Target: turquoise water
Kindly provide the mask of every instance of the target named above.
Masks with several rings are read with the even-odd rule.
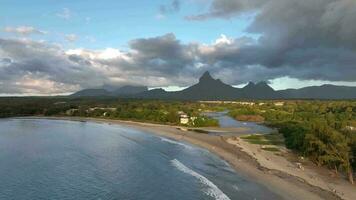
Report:
[[[37,119],[6,119],[0,121],[0,199],[44,199],[79,200],[84,199],[107,200],[116,199],[135,200],[148,199],[152,200],[211,199],[221,200],[236,199],[279,199],[276,195],[262,186],[246,178],[242,175],[234,172],[227,163],[205,150],[188,144],[160,137],[123,126],[84,122]]]

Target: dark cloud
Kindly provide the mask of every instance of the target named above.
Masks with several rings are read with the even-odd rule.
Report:
[[[133,58],[136,64],[141,67],[148,67],[147,72],[155,69],[160,71],[164,71],[168,74],[175,73],[192,64],[192,55],[189,54],[190,50],[189,49],[190,47],[181,43],[179,40],[177,40],[174,34],[170,33],[163,36],[153,38],[145,39],[139,39],[131,41],[130,44],[131,49],[134,51]]]
[[[97,50],[77,49],[65,51],[59,46],[42,42],[36,42],[28,40],[22,40],[0,39],[0,93],[54,93],[75,91],[81,88],[92,88],[106,86],[116,86],[128,84],[145,85],[152,87],[159,87],[172,85],[185,86],[193,84],[204,71],[209,70],[214,76],[230,84],[238,84],[250,81],[268,80],[286,76],[303,80],[356,81],[356,28],[353,24],[356,20],[356,2],[351,0],[269,0],[265,1],[249,0],[221,0],[213,2],[208,12],[195,16],[195,19],[224,18],[230,18],[248,13],[254,13],[254,17],[246,32],[259,35],[259,37],[250,37],[230,38],[223,35],[212,44],[190,43],[183,43],[172,33],[150,38],[141,38],[130,41],[128,50],[110,49]]]
[[[271,0],[266,0],[262,1],[258,0],[213,0],[211,4],[210,9],[208,12],[196,15],[187,16],[186,19],[191,20],[207,20],[213,18],[221,18],[228,19],[239,15],[244,13],[245,12],[252,12],[256,10],[266,3]]]
[[[117,49],[108,49],[95,51],[83,49],[77,49],[65,51],[59,46],[42,42],[38,42],[30,40],[6,39],[0,39],[0,93],[50,94],[53,93],[72,92],[83,88],[98,88],[104,86],[111,86],[116,87],[128,84],[153,86],[152,87],[173,85],[177,84],[184,85],[192,81],[193,77],[187,75],[190,71],[189,66],[193,63],[192,56],[189,52],[189,45],[185,45],[175,38],[174,34],[167,34],[159,37],[134,40],[130,42],[130,50],[127,52],[123,52]]]
[[[67,92],[76,88],[79,88],[79,86],[86,87],[96,86],[101,84],[105,81],[106,77],[98,73],[88,65],[84,65],[71,61],[61,48],[57,46],[44,43],[27,40],[0,39],[0,59],[7,61],[8,62],[0,62],[0,79],[3,83],[0,89],[0,93],[7,93],[10,87],[13,93],[22,93],[35,92],[45,94],[56,92]],[[88,77],[96,77],[90,80],[88,82]],[[47,87],[40,82],[47,84]],[[28,87],[32,87],[30,91]]]
[[[301,79],[312,79],[338,81],[356,81],[356,26],[353,25],[356,19],[356,1],[352,0],[268,0],[264,1],[254,0],[213,0],[210,10],[206,13],[186,17],[191,20],[206,20],[212,18],[227,18],[238,17],[244,14],[253,14],[254,17],[252,22],[246,30],[249,33],[260,35],[255,44],[244,44],[240,45],[235,48],[222,48],[209,54],[210,59],[214,63],[218,62],[225,67],[260,65],[270,69],[277,68],[281,68],[285,69],[279,76],[287,75],[293,77]]]
[[[83,49],[77,49],[65,51],[59,46],[42,42],[37,42],[29,40],[0,39],[0,78],[1,86],[0,93],[33,93],[48,94],[52,93],[71,92],[83,88],[96,88],[104,86],[118,86],[127,84],[142,85],[153,87],[168,86],[172,85],[185,86],[189,85],[197,81],[197,79],[205,70],[209,70],[216,74],[222,70],[229,71],[230,64],[225,64],[220,60],[230,49],[234,50],[238,44],[248,42],[248,40],[237,40],[229,45],[222,42],[212,45],[204,45],[196,43],[185,44],[178,40],[174,34],[170,33],[159,37],[148,38],[132,40],[129,44],[130,49],[126,52],[115,49],[108,49],[95,51]],[[237,82],[232,78],[225,75],[224,80]],[[251,76],[244,76],[238,81],[244,81]],[[238,71],[242,72],[246,70],[242,68]]]

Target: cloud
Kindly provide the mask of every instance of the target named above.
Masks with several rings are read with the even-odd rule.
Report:
[[[272,0],[266,0],[262,1],[258,0],[213,0],[210,6],[210,8],[208,12],[200,14],[187,16],[186,19],[191,20],[205,20],[213,18],[218,18],[229,19],[236,16],[240,15],[246,12],[252,12],[256,11],[265,4]]]
[[[105,86],[120,86],[128,84],[139,85],[146,85],[152,87],[161,87],[173,85],[186,86],[194,83],[205,70],[209,70],[231,83],[237,80],[233,78],[231,71],[238,71],[242,74],[251,74],[242,76],[239,81],[249,80],[253,75],[252,71],[248,73],[249,69],[243,68],[236,70],[229,68],[220,68],[219,60],[218,49],[233,49],[240,43],[225,36],[218,39],[214,44],[206,45],[195,43],[184,44],[176,38],[174,34],[171,33],[151,38],[141,38],[130,41],[128,51],[110,48],[100,50],[78,49],[64,50],[59,46],[43,42],[38,42],[30,40],[8,39],[0,39],[0,81],[2,85],[0,93],[48,94],[72,92],[84,88],[99,88]],[[269,75],[268,70],[264,69],[263,76]]]
[[[352,31],[352,27],[347,27],[326,33],[322,30],[314,34],[315,28],[311,27],[302,31],[297,31],[299,26],[306,28],[302,25],[288,25],[288,30],[283,31],[279,29],[282,23],[273,17],[262,16],[262,20],[268,20],[268,27],[260,28],[267,25],[258,20],[257,17],[249,29],[262,34],[258,39],[250,37],[233,38],[223,34],[211,44],[206,44],[194,42],[188,43],[183,43],[172,33],[150,38],[138,38],[130,41],[126,50],[110,48],[96,50],[86,49],[75,49],[65,50],[60,46],[44,42],[39,42],[31,40],[0,39],[0,93],[44,94],[48,93],[71,92],[85,88],[99,88],[105,86],[117,87],[128,84],[137,85],[145,85],[151,87],[164,87],[173,85],[183,87],[193,84],[204,71],[209,70],[214,76],[228,83],[237,85],[249,81],[270,80],[281,77],[287,77],[303,80],[356,81],[356,50],[352,44],[353,38],[348,36]],[[330,27],[332,14],[324,15],[324,23],[319,26]],[[338,33],[344,35],[341,39],[337,37]],[[256,30],[265,30],[261,32]]]
[[[56,14],[57,17],[67,20],[69,20],[72,16],[73,15],[71,10],[68,8],[63,8],[61,11]]]
[[[2,83],[2,87],[0,87],[0,93],[48,94],[71,91],[74,89],[78,89],[82,86],[87,87],[87,86],[92,87],[102,84],[106,78],[99,73],[87,63],[83,66],[81,62],[74,62],[67,56],[59,46],[48,44],[44,42],[37,42],[30,40],[4,39],[0,39],[0,58],[3,62],[0,62],[0,79]],[[95,80],[88,82],[87,77],[96,77]]]
[[[69,42],[75,42],[78,38],[78,36],[74,34],[67,34],[66,36],[65,34],[65,39]]]
[[[211,64],[218,63],[225,68],[233,68],[255,66],[262,66],[272,71],[276,70],[280,71],[279,76],[287,75],[291,77],[306,80],[310,79],[336,81],[356,81],[356,69],[355,65],[356,59],[356,28],[353,23],[356,19],[356,1],[350,0],[268,0],[264,1],[254,0],[213,0],[208,11],[204,13],[188,16],[187,19],[192,20],[208,20],[213,18],[228,19],[245,15],[253,15],[252,22],[245,31],[252,34],[256,34],[260,36],[255,42],[243,43],[239,45],[228,45],[211,51],[207,56]],[[237,41],[242,38],[236,38]]]
[[[0,39],[0,94],[6,93],[19,94],[47,94],[72,92],[84,88],[97,88],[105,86],[109,86],[118,87],[126,84],[156,86],[167,86],[179,81],[178,80],[182,78],[177,74],[180,66],[178,62],[187,62],[183,49],[175,50],[181,45],[173,34],[169,34],[155,38],[133,40],[130,44],[131,47],[129,51],[125,52],[118,49],[110,48],[99,50],[79,49],[65,50],[60,46],[43,42],[39,42],[27,39]],[[176,67],[177,70],[170,71],[170,67]],[[176,59],[171,60],[170,56],[177,56]],[[149,45],[152,47],[144,47],[141,45]]]
[[[47,33],[47,32],[40,30],[37,29],[31,26],[20,26],[16,27],[5,27],[4,30],[5,32],[18,34],[23,35],[37,34],[41,34],[42,35]]]
[[[178,0],[171,0],[170,3],[162,5],[160,5],[159,10],[159,15],[157,16],[166,16],[164,15],[175,13],[179,11],[180,10],[181,2]]]

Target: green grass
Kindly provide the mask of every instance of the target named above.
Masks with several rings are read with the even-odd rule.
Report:
[[[267,145],[271,145],[273,144],[268,141],[260,140],[247,140],[248,142],[252,144]]]
[[[282,135],[277,133],[271,133],[273,134],[258,135],[254,135],[242,136],[241,138],[246,141],[253,144],[266,145],[275,145],[279,146],[284,145],[284,140]]]
[[[264,150],[274,152],[279,152],[279,149],[275,147],[263,147],[265,148],[261,148]]]

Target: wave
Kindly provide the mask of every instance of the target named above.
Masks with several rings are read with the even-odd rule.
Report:
[[[231,186],[237,191],[240,191],[240,188],[236,185]]]
[[[190,146],[183,143],[182,143],[172,140],[165,138],[161,138],[161,141],[167,142],[173,144],[179,145],[184,147],[188,149],[192,149],[194,148]]]
[[[208,189],[204,192],[208,195],[216,199],[217,200],[230,200],[230,198],[218,188],[215,184],[205,177],[189,168],[176,159],[172,160],[171,161],[172,165],[176,167],[179,170],[196,178],[203,184],[207,186],[208,186]]]

